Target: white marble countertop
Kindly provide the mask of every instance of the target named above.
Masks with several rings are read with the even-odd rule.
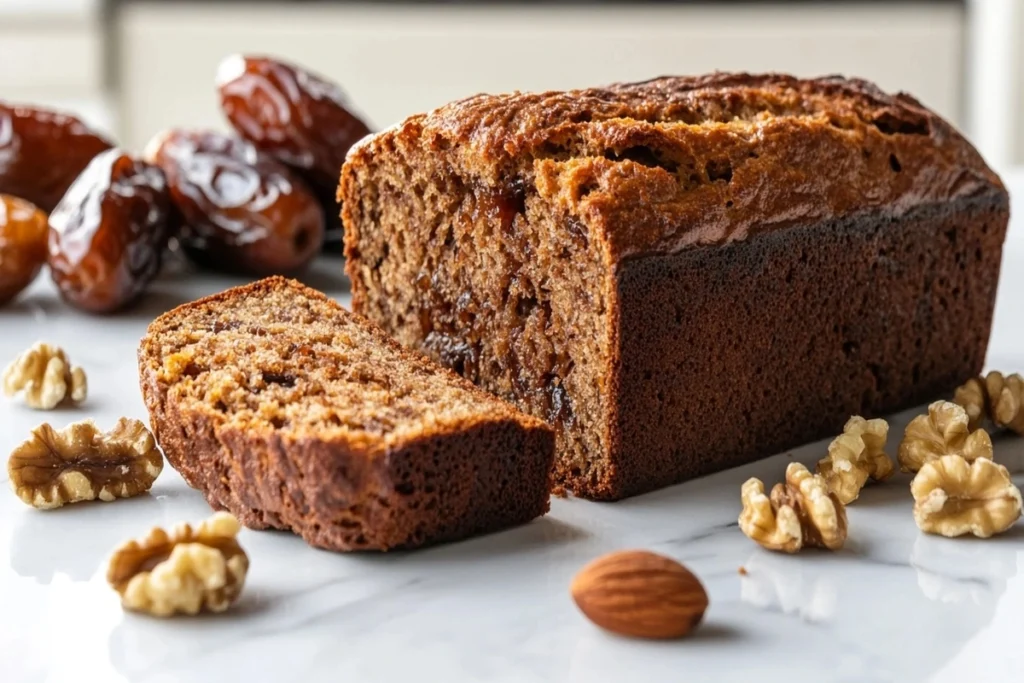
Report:
[[[988,541],[926,537],[915,528],[905,474],[885,487],[869,488],[849,510],[850,540],[840,553],[807,552],[791,558],[762,551],[736,529],[740,483],[752,475],[775,483],[791,457],[811,464],[824,453],[825,442],[615,505],[556,499],[548,516],[524,527],[457,544],[411,553],[348,556],[313,550],[286,533],[242,531],[241,540],[252,561],[245,592],[235,610],[219,616],[162,620],[124,613],[104,578],[105,560],[114,546],[155,526],[204,518],[210,510],[169,466],[148,495],[109,504],[82,504],[47,513],[29,509],[8,492],[5,469],[0,477],[0,680],[15,683],[42,681],[304,681],[651,681],[912,683],[980,683],[1020,680],[1024,665],[1024,523]],[[153,315],[187,299],[235,284],[227,278],[190,274],[184,282],[162,281],[141,309],[114,318],[93,318],[71,311],[58,300],[49,282],[40,281],[15,305],[0,311],[0,358],[5,362],[38,338],[61,344],[90,375],[90,396],[83,408],[41,414],[7,401],[0,402],[0,453],[7,453],[43,419],[59,426],[90,416],[106,429],[120,416],[146,417],[137,386],[135,345]],[[658,551],[684,561],[706,584],[711,604],[702,627],[690,640],[642,643],[601,633],[576,611],[567,588],[578,568],[602,553],[630,547]],[[1007,247],[989,366],[1024,372],[1024,217],[1018,216]],[[308,282],[344,299],[339,261],[324,260],[309,275]],[[1024,440],[999,439],[995,451],[1024,485]],[[900,435],[909,414],[898,417],[892,431]],[[1024,193],[1024,176],[1012,184]]]

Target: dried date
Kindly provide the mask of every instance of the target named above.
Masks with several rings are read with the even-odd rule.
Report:
[[[314,183],[333,192],[337,185],[341,166],[350,147],[371,131],[364,122],[349,111],[346,99],[338,86],[317,75],[296,66],[266,58],[235,55],[225,59],[219,67],[217,82],[222,108],[230,123],[242,137],[289,165],[307,172]]]
[[[0,194],[0,305],[10,302],[36,278],[46,261],[47,253],[47,216],[30,202],[14,197]]]
[[[170,197],[163,172],[157,167],[133,157],[118,149],[112,149],[96,157],[73,184],[50,216],[48,261],[53,279],[64,299],[76,307],[95,313],[110,313],[122,308],[136,300],[158,274],[163,254],[173,223]]]
[[[112,147],[111,143],[75,117],[43,109],[0,103],[0,192],[22,198],[34,204],[47,213],[53,210],[69,187],[94,157]]]
[[[323,239],[324,221],[320,206],[312,192],[296,174],[282,164],[259,152],[251,143],[218,133],[171,130],[160,135],[147,147],[146,158],[164,169],[172,198],[184,221],[180,240],[187,252],[200,264],[221,270],[262,276],[294,272],[307,264],[316,254]]]
[[[235,55],[224,60],[218,69],[217,82],[222,108],[228,120],[239,134],[260,149],[301,172],[321,200],[326,215],[329,239],[336,241],[340,235],[339,211],[335,197],[341,167],[351,146],[371,132],[367,125],[349,110],[345,96],[337,85],[297,66],[261,57]]]

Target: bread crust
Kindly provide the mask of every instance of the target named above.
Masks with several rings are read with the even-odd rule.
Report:
[[[726,243],[799,224],[829,220],[878,207],[898,215],[915,206],[1007,191],[974,148],[952,126],[907,93],[887,94],[868,81],[831,76],[805,80],[782,74],[716,73],[697,77],[663,77],[641,82],[572,91],[473,96],[411,118],[388,130],[365,139],[350,150],[338,195],[343,201],[357,193],[355,170],[402,144],[424,145],[446,157],[467,176],[498,186],[518,177],[600,227],[611,266],[629,257]]]
[[[617,276],[617,342],[610,372],[617,380],[609,440],[610,475],[598,483],[580,481],[556,465],[556,480],[597,499],[616,500],[734,466],[839,433],[850,416],[880,417],[945,396],[982,370],[990,334],[1007,207],[999,197],[982,197],[917,208],[897,220],[876,212],[805,226],[718,248],[630,260]]]

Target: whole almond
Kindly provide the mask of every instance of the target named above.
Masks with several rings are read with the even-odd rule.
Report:
[[[685,636],[699,624],[709,603],[707,593],[697,577],[681,564],[670,558],[646,551],[622,551],[603,556],[584,567],[572,581],[571,594],[579,609],[595,624],[617,634],[640,638],[665,639]]]

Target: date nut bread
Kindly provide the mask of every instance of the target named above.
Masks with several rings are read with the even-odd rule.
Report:
[[[351,149],[339,184],[354,307],[409,347],[421,349],[483,387],[556,426],[555,481],[582,496],[614,500],[755,459],[838,431],[851,414],[876,415],[927,401],[979,373],[986,351],[1008,214],[1007,191],[972,146],[947,123],[906,94],[889,95],[863,80],[718,73],[567,92],[476,96],[409,119]]]
[[[290,529],[315,546],[336,550],[405,548],[463,537],[526,522],[547,512],[550,471],[554,452],[554,434],[543,422],[523,414],[418,353],[407,351],[371,324],[319,293],[277,276],[181,306],[155,320],[142,341],[139,353],[141,385],[154,433],[170,464],[217,509],[227,509],[249,527]]]

